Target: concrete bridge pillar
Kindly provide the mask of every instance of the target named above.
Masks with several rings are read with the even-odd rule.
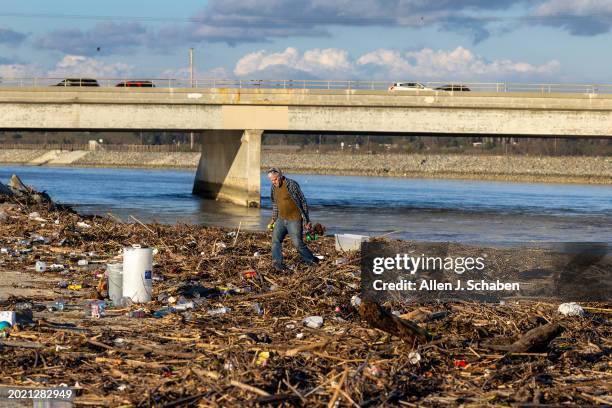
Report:
[[[210,130],[203,133],[202,140],[202,153],[195,179],[193,193],[202,197],[231,202],[248,207],[260,207],[260,159],[262,130],[246,130],[242,131],[230,130]]]

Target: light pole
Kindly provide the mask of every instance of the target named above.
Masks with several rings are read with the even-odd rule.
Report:
[[[194,86],[194,80],[193,75],[194,71],[193,62],[193,48],[189,48],[189,60],[190,80],[190,87],[193,88]],[[194,144],[194,131],[190,132],[190,149],[193,150]]]
[[[194,71],[193,62],[193,48],[190,48],[189,51],[189,60],[190,80],[190,85],[192,89],[194,86],[194,80],[193,75]]]

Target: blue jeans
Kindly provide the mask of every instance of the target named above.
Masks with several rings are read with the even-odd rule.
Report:
[[[298,250],[303,261],[308,264],[315,262],[315,258],[311,251],[307,247],[303,241],[302,236],[302,221],[300,220],[296,221],[286,220],[279,218],[275,222],[275,224],[272,236],[272,257],[276,266],[282,266],[283,257],[282,254],[282,243],[286,235],[289,235],[293,244]]]

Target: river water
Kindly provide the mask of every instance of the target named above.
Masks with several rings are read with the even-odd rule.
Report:
[[[323,223],[330,233],[355,233],[373,236],[394,232],[390,237],[427,241],[442,241],[509,246],[541,242],[595,241],[612,243],[612,186],[492,182],[488,181],[446,180],[312,175],[288,175],[300,183],[311,209],[311,221]],[[270,217],[269,183],[262,174],[262,209],[250,209],[198,198],[191,194],[194,176],[193,171],[129,169],[71,168],[16,166],[0,166],[0,179],[5,183],[13,172],[19,175],[25,183],[50,194],[54,200],[73,205],[80,213],[95,214],[111,213],[125,220],[131,220],[130,215],[144,221],[158,221],[162,223],[193,223],[236,228],[241,223],[242,228],[254,230],[264,229]]]

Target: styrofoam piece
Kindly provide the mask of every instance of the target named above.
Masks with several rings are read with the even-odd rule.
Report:
[[[0,322],[7,322],[11,324],[13,327],[16,323],[16,312],[14,311],[0,311]]]
[[[584,316],[585,313],[583,308],[578,304],[574,302],[570,302],[572,303],[565,303],[561,304],[558,308],[558,312],[563,315],[566,316]]]

